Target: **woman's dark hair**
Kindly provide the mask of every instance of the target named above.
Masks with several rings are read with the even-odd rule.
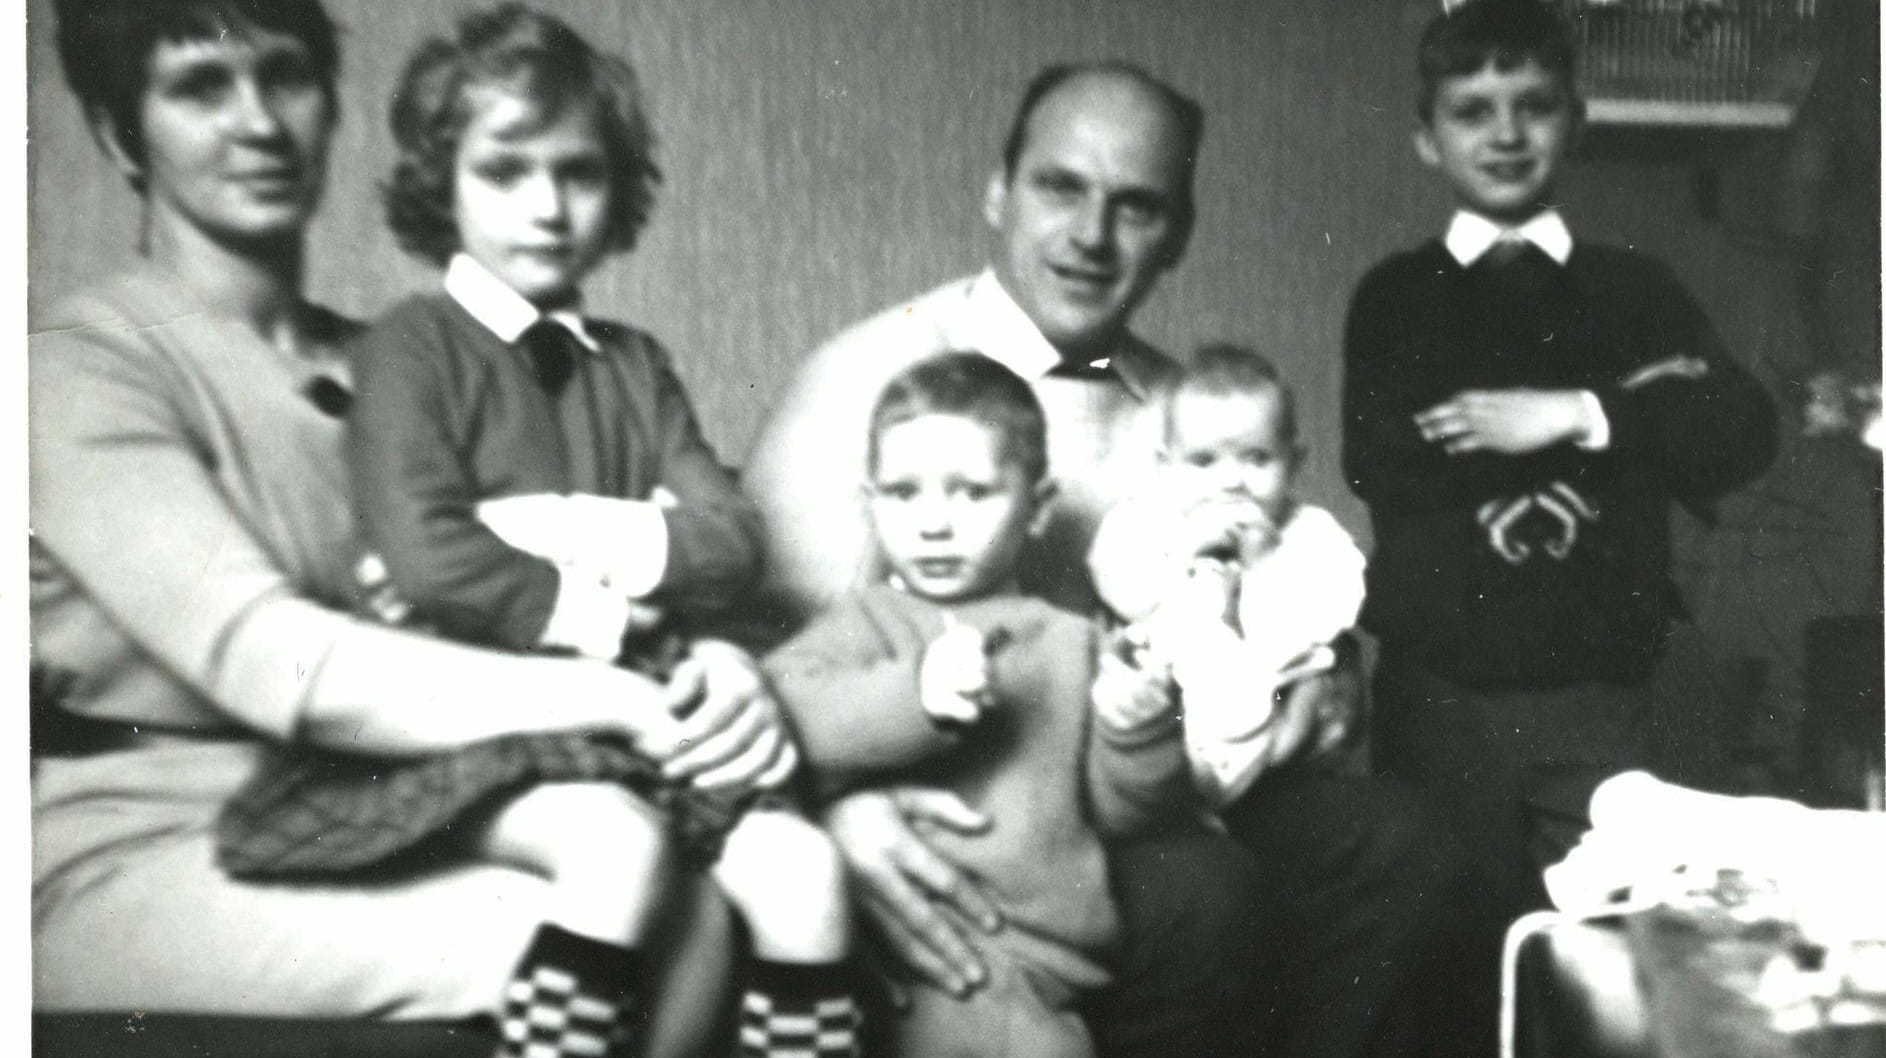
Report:
[[[258,29],[294,38],[302,43],[332,107],[340,59],[336,29],[319,0],[56,0],[57,42],[66,80],[89,116],[104,114],[117,144],[135,164],[145,163],[139,108],[148,83],[150,56],[162,44],[216,39],[226,34]]]
[[[889,427],[930,414],[958,416],[974,421],[995,434],[998,462],[1019,467],[1029,483],[1041,481],[1047,469],[1045,413],[1029,384],[1008,368],[978,352],[957,351],[941,353],[916,363],[892,378],[876,401],[870,420],[867,467],[876,472],[881,437]]]
[[[619,59],[599,53],[566,23],[513,2],[461,18],[454,38],[434,37],[421,44],[409,61],[388,115],[399,156],[383,191],[387,221],[402,249],[442,265],[461,245],[453,210],[454,172],[462,137],[475,112],[466,90],[475,86],[495,86],[531,104],[540,123],[552,123],[570,106],[594,105],[612,173],[608,244],[616,252],[632,249],[649,215],[661,174],[652,157],[653,138],[641,106],[641,94],[633,69]]]
[[[1423,122],[1430,121],[1439,85],[1443,79],[1474,74],[1491,63],[1497,71],[1509,72],[1532,60],[1559,79],[1569,95],[1575,95],[1576,45],[1572,29],[1556,4],[1544,0],[1465,0],[1430,21],[1418,44],[1417,59],[1420,88],[1417,103],[1418,115]]]

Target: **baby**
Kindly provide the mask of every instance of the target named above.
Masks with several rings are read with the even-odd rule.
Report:
[[[1185,739],[1199,791],[1217,808],[1242,797],[1261,769],[1275,690],[1299,677],[1332,666],[1331,642],[1354,622],[1363,600],[1364,558],[1347,533],[1326,510],[1299,502],[1294,491],[1304,451],[1297,436],[1293,396],[1273,365],[1254,351],[1216,344],[1203,348],[1165,399],[1165,428],[1157,478],[1146,493],[1121,502],[1103,518],[1088,560],[1100,598],[1128,625],[1127,636],[1141,648],[1143,665],[1167,665],[1184,697]]]

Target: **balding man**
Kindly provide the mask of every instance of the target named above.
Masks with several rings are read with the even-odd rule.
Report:
[[[1179,371],[1175,362],[1130,332],[1128,322],[1163,274],[1180,260],[1193,226],[1192,175],[1204,125],[1199,105],[1137,67],[1111,62],[1047,68],[1027,87],[982,209],[993,237],[991,268],[899,304],[839,335],[807,360],[766,423],[746,465],[744,481],[766,516],[773,592],[800,618],[876,571],[862,505],[869,412],[885,381],[911,364],[944,350],[979,350],[1030,380],[1048,415],[1051,471],[1061,488],[1055,521],[1024,560],[1026,588],[1072,609],[1094,609],[1084,559],[1100,514],[1144,479],[1161,443],[1154,395]],[[1437,861],[1406,804],[1367,784],[1306,767],[1277,768],[1340,742],[1356,685],[1352,665],[1342,674],[1303,681],[1288,695],[1273,732],[1266,797],[1272,816],[1258,864],[1223,836],[1202,829],[1111,848],[1112,881],[1126,931],[1115,986],[1088,1013],[1102,1055],[1227,1053],[1259,1038],[1294,1055],[1404,1054],[1404,988]],[[826,819],[853,868],[876,931],[914,971],[960,993],[984,979],[974,928],[1000,929],[1000,901],[929,849],[922,828],[981,829],[990,821],[942,790],[856,793],[832,807]]]

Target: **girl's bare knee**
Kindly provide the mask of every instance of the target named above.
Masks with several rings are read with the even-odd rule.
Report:
[[[715,880],[747,921],[760,955],[785,961],[808,962],[834,961],[844,955],[849,946],[849,923],[844,864],[834,843],[822,830],[801,817],[779,812],[752,812],[729,833],[721,859],[714,869]]]
[[[488,845],[500,856],[510,851],[555,881],[579,875],[619,879],[625,882],[664,869],[669,843],[662,817],[635,794],[616,784],[597,782],[548,784],[532,788],[516,797],[495,816]]]
[[[520,864],[543,874],[552,884],[553,921],[582,934],[637,945],[647,936],[676,880],[664,818],[633,793],[618,785],[597,782],[550,784],[527,790],[498,812],[487,838],[486,852],[495,858]]]

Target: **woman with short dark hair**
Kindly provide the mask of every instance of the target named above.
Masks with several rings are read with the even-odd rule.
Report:
[[[306,301],[302,292],[304,232],[321,195],[335,110],[335,31],[318,0],[72,0],[59,4],[61,58],[99,144],[143,200],[140,260],[61,305],[30,341],[31,591],[35,685],[61,688],[55,714],[80,736],[41,750],[34,774],[34,1002],[40,1010],[170,1010],[259,1015],[457,1018],[491,1013],[558,891],[556,879],[445,857],[418,868],[315,883],[239,881],[216,868],[213,829],[222,806],[279,745],[394,756],[432,752],[515,732],[616,729],[628,703],[657,685],[597,660],[512,655],[462,646],[362,620],[342,439],[351,375],[339,349],[356,325]],[[662,959],[651,1051],[697,1050],[713,1027],[731,956],[724,910],[697,886],[669,919],[679,932],[694,923],[690,956]],[[714,725],[682,736],[737,756],[749,743]],[[769,700],[755,698],[741,733],[780,724]]]

